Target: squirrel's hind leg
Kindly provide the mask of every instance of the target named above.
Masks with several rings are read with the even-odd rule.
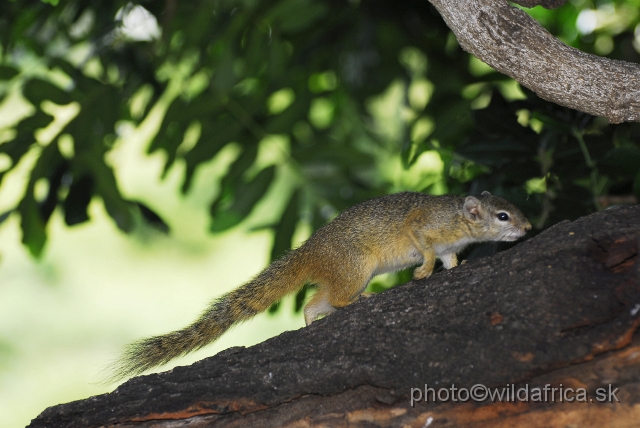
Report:
[[[336,310],[329,302],[329,296],[326,289],[320,288],[315,294],[309,302],[305,305],[304,312],[305,324],[308,326],[319,317],[330,314]]]
[[[341,278],[339,274],[317,280],[318,290],[316,293],[305,307],[304,311],[306,326],[314,321],[320,316],[327,315],[358,300],[365,289],[370,279],[371,273],[364,269],[359,272],[352,272],[352,276],[347,279]]]
[[[444,267],[447,269],[452,269],[452,268],[457,266],[458,262],[456,253],[453,252],[451,253],[444,254],[439,257],[442,262]]]
[[[348,272],[340,270],[326,270],[317,272],[311,279],[311,282],[317,284],[318,290],[305,307],[304,312],[306,325],[309,325],[320,316],[327,315],[358,300],[363,291],[365,290],[376,268],[377,259],[367,258],[365,254],[348,254],[351,266]]]

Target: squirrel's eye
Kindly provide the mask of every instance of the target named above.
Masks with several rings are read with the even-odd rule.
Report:
[[[507,213],[501,212],[497,214],[497,218],[501,221],[508,221],[509,219],[509,215]]]

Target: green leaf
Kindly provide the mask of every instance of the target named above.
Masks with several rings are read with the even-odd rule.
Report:
[[[21,216],[21,226],[23,234],[22,241],[28,248],[33,257],[40,257],[46,241],[46,225],[51,215],[58,203],[58,191],[62,178],[68,168],[68,164],[62,157],[57,149],[57,145],[51,144],[43,149],[31,172],[31,176],[24,195],[18,206],[18,211]],[[35,200],[34,193],[36,182],[42,178],[46,178],[49,184],[48,194],[43,202],[39,203]]]
[[[236,212],[232,211],[222,211],[224,212],[217,213],[214,218],[210,230],[212,232],[221,232],[229,229],[235,226],[241,222],[244,217],[240,214]]]
[[[325,4],[318,2],[314,2],[307,0],[283,0],[271,12],[270,17],[275,19],[280,30],[284,33],[297,33],[306,30],[328,13],[328,9]]]
[[[224,210],[231,202],[235,194],[237,193],[236,188],[244,182],[243,176],[255,161],[257,156],[257,146],[253,145],[246,148],[234,162],[229,169],[226,175],[221,182],[221,189],[219,194],[213,201],[210,209],[211,215],[215,217],[219,212]]]
[[[265,129],[268,134],[282,134],[291,132],[293,125],[297,122],[306,118],[307,117],[310,105],[310,98],[305,90],[305,93],[297,94],[296,98],[292,104],[279,114],[270,119],[266,124]]]
[[[61,58],[51,58],[49,61],[49,65],[51,69],[58,68],[60,69],[70,77],[74,78],[78,77],[87,79],[88,78],[80,73],[82,72],[67,61]]]
[[[1,214],[0,215],[0,223],[1,225],[4,221],[8,219],[11,214],[14,210],[13,209]]]
[[[45,223],[47,223],[51,215],[57,206],[59,201],[58,195],[63,176],[67,173],[69,166],[67,162],[62,159],[57,150],[54,151],[56,155],[53,159],[49,160],[49,166],[51,169],[47,176],[49,187],[48,193],[44,201],[40,204],[39,209],[42,218]]]
[[[278,224],[274,228],[275,235],[270,257],[272,261],[280,257],[291,248],[291,244],[298,220],[298,209],[299,191],[296,190],[291,197],[283,214]]]
[[[140,202],[135,201],[134,203],[138,208],[144,220],[150,225],[156,229],[164,233],[169,233],[169,227],[163,219],[154,211],[146,205]]]
[[[214,219],[210,229],[213,232],[220,232],[236,225],[241,221],[248,216],[256,204],[265,194],[275,175],[275,166],[271,166],[262,170],[254,179],[247,183],[242,183],[235,187],[235,193],[231,196],[232,201],[228,208],[224,208],[220,205],[212,206],[212,211]]]
[[[236,120],[227,115],[221,115],[212,124],[210,120],[202,123],[202,129],[200,138],[196,144],[184,157],[186,164],[185,180],[182,189],[183,193],[187,192],[191,184],[194,172],[201,163],[211,159],[224,147],[229,143],[233,141],[242,141],[246,136],[243,131],[243,126]],[[255,159],[257,152],[255,148],[245,149],[245,153],[250,154],[251,162],[244,166],[240,174],[244,173],[246,170]],[[230,169],[234,171],[234,166]]]
[[[217,66],[211,82],[213,87],[221,94],[225,94],[229,92],[238,81],[233,69],[235,59],[231,49],[227,49]]]
[[[47,239],[45,230],[46,224],[40,216],[38,207],[31,191],[25,195],[18,207],[18,211],[21,216],[22,242],[28,249],[32,256],[38,258],[41,254]]]
[[[280,300],[279,300],[275,302],[269,307],[269,308],[267,312],[270,314],[273,314],[277,312],[280,306]]]
[[[71,226],[85,222],[89,219],[87,209],[92,197],[94,188],[94,179],[88,174],[75,179],[70,186],[69,192],[63,204],[65,215],[65,221],[67,225]]]
[[[0,65],[0,80],[11,80],[11,79],[19,74],[19,70],[13,67],[5,65]]]
[[[30,102],[36,106],[38,106],[45,100],[49,100],[60,105],[65,105],[72,101],[69,94],[55,85],[48,81],[37,78],[33,78],[25,83],[23,89],[23,94]]]
[[[4,153],[10,157],[12,162],[14,168],[35,143],[35,139],[34,132],[38,129],[46,127],[54,118],[38,109],[35,114],[21,121],[16,127],[17,134],[14,139],[0,145],[0,153]],[[6,173],[12,169],[0,173],[0,182],[3,180]]]
[[[106,211],[120,229],[126,233],[132,232],[134,221],[131,204],[123,199],[119,191],[113,171],[103,160],[103,156],[101,152],[101,148],[97,148],[92,152],[85,152],[76,157],[77,161],[92,174],[94,181],[94,192],[102,198]]]

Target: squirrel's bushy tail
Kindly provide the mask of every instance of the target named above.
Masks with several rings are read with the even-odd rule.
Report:
[[[272,304],[288,294],[298,290],[308,279],[305,272],[305,264],[302,251],[298,250],[289,253],[280,259],[275,261],[252,280],[237,289],[230,292],[215,300],[194,323],[183,329],[163,335],[143,339],[128,345],[123,355],[110,370],[107,381],[116,381],[126,377],[139,374],[149,369],[166,363],[173,359],[199,349],[217,339],[226,331],[235,324],[248,319],[269,308]]]

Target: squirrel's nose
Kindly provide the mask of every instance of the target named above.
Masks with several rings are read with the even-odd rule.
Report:
[[[527,223],[524,227],[524,231],[527,232],[533,227],[531,225],[528,221]]]

